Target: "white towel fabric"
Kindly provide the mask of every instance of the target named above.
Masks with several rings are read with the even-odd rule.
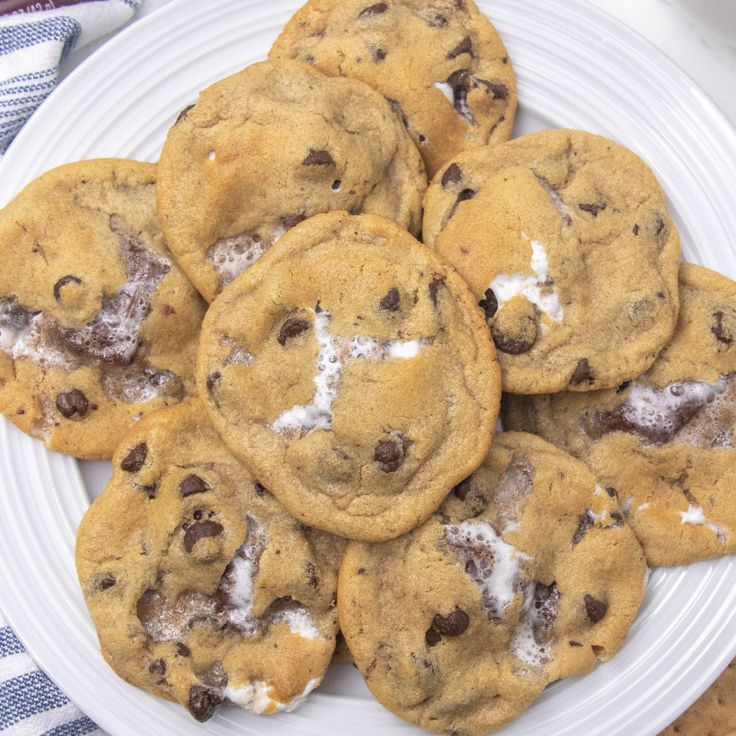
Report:
[[[30,10],[0,16],[0,154],[4,153],[10,143],[27,120],[54,88],[57,82],[60,62],[71,50],[79,48],[110,32],[129,20],[138,8],[139,0],[44,0],[40,2],[20,2],[16,0],[0,0],[0,11],[24,7]],[[38,12],[36,8],[51,8]]]

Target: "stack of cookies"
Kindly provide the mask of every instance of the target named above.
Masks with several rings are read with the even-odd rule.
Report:
[[[736,460],[736,283],[695,265],[681,265],[678,233],[654,174],[636,155],[612,141],[582,131],[550,130],[510,140],[517,98],[512,64],[496,31],[471,0],[310,0],[289,22],[266,60],[216,83],[175,118],[157,165],[120,160],[83,161],[54,169],[28,186],[0,214],[0,409],[9,420],[56,451],[113,462],[112,480],[81,522],[77,546],[77,572],[107,662],[126,681],[185,707],[204,722],[225,702],[265,715],[295,709],[324,678],[341,632],[358,669],[381,705],[430,731],[475,736],[499,729],[532,704],[548,683],[588,671],[620,649],[641,604],[650,565],[682,564],[735,551],[736,509],[728,478]]]

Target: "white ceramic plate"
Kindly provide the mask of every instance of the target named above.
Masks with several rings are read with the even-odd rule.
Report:
[[[686,258],[736,276],[736,209],[731,201],[736,188],[736,132],[694,83],[645,41],[605,15],[576,0],[498,0],[481,3],[504,37],[519,76],[520,111],[517,134],[547,127],[580,127],[613,137],[638,152],[651,164],[667,191],[680,228]],[[80,518],[109,475],[109,464],[81,463],[49,452],[5,422],[0,422],[1,509],[0,520],[0,601],[6,615],[34,657],[79,706],[113,736],[220,734],[279,734],[381,736],[421,733],[391,716],[374,702],[352,666],[333,667],[321,689],[296,713],[259,719],[229,707],[205,725],[196,724],[181,708],[156,699],[123,683],[103,662],[74,573],[74,536]],[[169,125],[200,88],[265,56],[280,28],[299,3],[294,0],[180,0],[149,16],[115,38],[77,69],[29,122],[0,165],[0,204],[4,204],[29,180],[55,164],[98,156],[121,156],[155,161]],[[684,710],[714,679],[736,652],[736,559],[725,559],[653,573],[643,608],[621,653],[591,674],[551,686],[528,712],[503,732],[507,736],[652,736]]]

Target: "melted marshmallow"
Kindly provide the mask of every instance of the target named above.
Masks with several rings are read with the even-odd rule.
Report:
[[[499,308],[505,303],[517,296],[521,295],[556,322],[562,322],[564,312],[559,300],[556,288],[550,280],[547,255],[543,245],[535,240],[531,240],[532,255],[530,264],[534,275],[518,273],[512,274],[500,274],[492,282],[490,286],[497,299]],[[530,239],[522,233],[525,238]]]
[[[686,512],[679,512],[681,519],[681,524],[701,525],[709,529],[716,535],[717,539],[720,544],[725,544],[730,535],[725,528],[708,520],[704,513],[704,509],[701,506],[690,503]]]
[[[432,85],[441,92],[450,103],[453,107],[455,103],[455,97],[453,89],[449,83],[445,82],[436,82]]]
[[[330,312],[319,311],[315,313],[314,327],[318,345],[317,370],[314,378],[315,392],[311,404],[297,405],[283,412],[269,427],[280,435],[292,435],[299,438],[316,428],[331,430],[333,417],[332,408],[345,367],[356,358],[379,361],[394,359],[408,359],[416,357],[431,340],[427,338],[404,341],[398,340],[382,340],[361,336],[349,338],[332,336],[329,331]]]
[[[263,681],[256,680],[246,685],[235,687],[228,686],[223,691],[224,698],[251,713],[269,715],[279,712],[291,712],[301,705],[307,697],[322,681],[318,677],[309,680],[302,693],[296,696],[286,704],[270,698],[271,686]]]
[[[263,255],[271,244],[266,245],[256,236],[243,234],[237,236],[221,239],[208,249],[206,257],[220,277],[223,287],[228,284]]]

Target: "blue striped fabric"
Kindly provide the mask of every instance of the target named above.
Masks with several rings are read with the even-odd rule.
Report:
[[[138,7],[140,0],[91,0],[78,4],[39,12],[16,14],[0,18],[0,156],[5,151],[27,120],[52,91],[57,83],[60,63],[71,50],[81,47],[112,31],[130,19]]]
[[[0,735],[7,736],[82,736],[88,735],[105,736],[95,723],[81,713],[44,673],[40,671],[26,652],[16,635],[0,616]]]

